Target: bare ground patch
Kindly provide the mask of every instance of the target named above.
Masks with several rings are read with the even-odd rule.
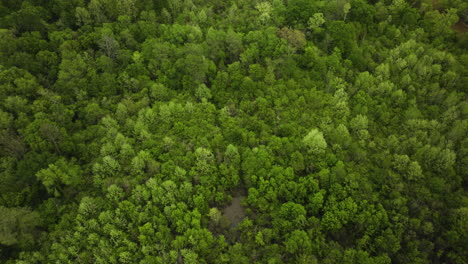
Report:
[[[468,31],[468,25],[466,24],[461,20],[459,22],[452,26],[452,29],[460,33],[464,33]]]
[[[245,196],[235,196],[237,197],[233,197],[230,205],[223,209],[223,215],[228,221],[231,226],[235,226],[241,222],[244,219],[245,215],[245,211],[241,203]]]

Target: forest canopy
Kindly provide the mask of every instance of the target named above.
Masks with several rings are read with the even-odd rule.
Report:
[[[306,264],[389,263],[468,263],[468,103],[466,95],[468,84],[468,2],[459,0],[109,0],[1,0],[0,5],[0,213],[0,264],[48,263],[240,263],[301,263]]]

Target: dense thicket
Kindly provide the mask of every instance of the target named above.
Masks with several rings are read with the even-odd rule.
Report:
[[[337,0],[321,1],[299,0],[137,0],[1,0],[0,7],[0,263],[234,263],[467,263],[468,219],[467,175],[468,171],[468,105],[465,94],[468,83],[467,1],[460,0]]]

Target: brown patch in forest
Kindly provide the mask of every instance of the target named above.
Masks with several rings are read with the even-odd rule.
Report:
[[[438,0],[432,0],[432,5],[433,9],[441,11],[440,10],[442,9],[440,5],[440,1]]]
[[[452,29],[460,33],[464,33],[468,31],[468,25],[466,24],[461,20],[460,21],[456,23],[456,24],[452,26]]]
[[[223,215],[229,222],[231,226],[235,226],[243,220],[245,216],[245,212],[243,207],[241,203],[245,196],[237,196],[232,198],[232,201],[230,205],[223,210]]]
[[[451,27],[454,30],[459,33],[464,33],[468,31],[468,26],[461,18],[458,22]],[[434,10],[443,11],[443,9],[440,3],[440,0],[432,0],[432,6]]]

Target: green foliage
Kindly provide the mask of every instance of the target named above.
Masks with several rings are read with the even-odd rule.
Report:
[[[303,139],[302,141],[303,143],[310,153],[318,155],[319,154],[323,154],[325,151],[327,147],[327,143],[324,138],[323,133],[319,131],[316,129],[312,129]]]
[[[73,162],[68,162],[62,158],[53,164],[50,164],[47,169],[44,169],[38,172],[36,176],[43,184],[46,188],[48,192],[58,196],[63,192],[63,186],[69,186],[75,188],[79,187],[83,180],[81,169],[78,165],[73,164]]]
[[[466,263],[468,147],[468,105],[466,101],[468,58],[466,51],[467,4],[460,0],[341,0],[325,1],[295,0],[227,1],[171,0],[165,1],[143,0],[0,0],[0,207],[0,263],[419,263]]]
[[[34,243],[35,235],[37,232],[36,227],[40,225],[40,217],[38,213],[31,210],[27,208],[9,208],[0,206],[0,215],[2,215],[0,222],[0,244],[6,246],[12,246],[18,244],[26,250]]]

